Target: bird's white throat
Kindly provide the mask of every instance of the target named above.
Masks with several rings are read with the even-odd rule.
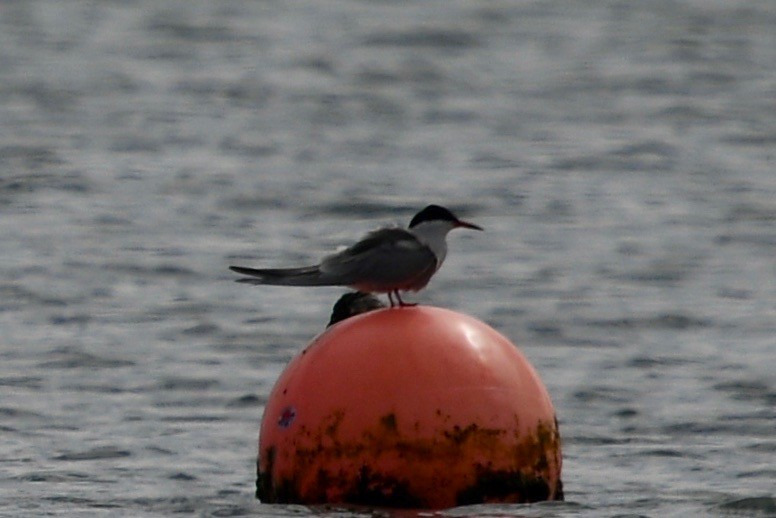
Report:
[[[447,251],[446,236],[455,227],[452,222],[440,220],[423,222],[413,227],[410,231],[414,235],[424,244],[429,247],[437,259],[437,268],[440,267],[445,259]]]

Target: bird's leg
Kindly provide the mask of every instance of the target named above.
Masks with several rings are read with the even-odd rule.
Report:
[[[401,298],[398,290],[394,290],[394,292],[393,292],[396,296],[396,297],[399,302],[399,306],[402,307],[410,307],[417,306],[417,303],[405,303]]]
[[[392,295],[393,292],[388,291],[388,296],[391,308],[392,308],[395,306]]]

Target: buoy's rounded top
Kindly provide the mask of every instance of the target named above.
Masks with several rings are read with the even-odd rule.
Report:
[[[481,321],[469,316],[442,308],[427,306],[415,306],[377,310],[342,321],[318,336],[302,353],[308,357],[300,374],[305,380],[293,378],[314,390],[326,390],[333,399],[338,392],[344,403],[369,405],[379,398],[388,397],[404,402],[403,411],[413,407],[421,414],[426,413],[429,396],[436,393],[435,399],[469,400],[485,392],[500,392],[506,397],[536,395],[523,403],[521,414],[526,421],[554,418],[554,411],[550,398],[534,369],[517,348],[505,337]],[[332,372],[346,373],[344,379],[330,380]],[[486,411],[487,399],[480,405],[472,403],[471,408]],[[353,394],[353,383],[364,382],[357,394]],[[463,404],[454,404],[459,410],[468,406]]]

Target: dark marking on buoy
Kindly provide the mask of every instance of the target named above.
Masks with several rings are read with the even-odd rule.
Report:
[[[477,438],[477,440],[496,440],[501,435],[505,434],[505,430],[482,428],[473,423],[463,429],[457,425],[453,426],[452,430],[445,430],[443,433],[444,436],[459,445],[464,443],[471,438]]]
[[[380,425],[388,431],[393,433],[397,433],[397,422],[395,414],[389,413],[380,418]]]
[[[257,462],[256,498],[262,501],[268,501],[275,493],[273,485],[273,480],[272,471],[274,464],[276,451],[275,447],[268,447],[263,454],[263,458],[260,456]],[[267,467],[266,472],[262,473],[261,466],[263,462]]]
[[[278,479],[273,473],[277,452],[276,447],[269,447],[260,455],[257,467],[256,498],[265,503],[284,502],[292,502],[297,501],[300,497],[297,490],[298,486],[298,481],[290,478],[282,478]],[[262,471],[261,467],[262,463],[266,465],[266,471]]]
[[[296,411],[293,406],[289,406],[284,409],[280,416],[278,420],[278,425],[282,428],[286,429],[290,427],[296,417]]]
[[[419,437],[412,433],[402,433],[395,413],[391,412],[378,418],[373,426],[364,432],[359,439],[342,439],[340,428],[347,415],[346,410],[338,409],[327,416],[314,428],[301,427],[297,432],[300,442],[295,442],[293,451],[277,451],[271,447],[264,452],[258,475],[256,496],[263,502],[270,503],[325,503],[333,500],[359,505],[416,508],[428,507],[429,487],[412,480],[412,473],[380,468],[377,459],[393,456],[402,463],[433,462],[439,458],[472,458],[471,451],[490,451],[493,459],[513,458],[512,468],[501,465],[495,468],[491,462],[470,465],[474,477],[471,483],[455,495],[457,506],[484,503],[527,503],[551,499],[564,500],[560,480],[553,491],[548,482],[548,474],[559,461],[559,434],[556,423],[540,424],[533,432],[522,437],[500,428],[485,428],[473,423],[466,425],[442,426],[429,436]],[[276,456],[291,453],[299,466],[313,466],[315,484],[302,484],[297,472],[279,473],[274,472]],[[445,484],[445,477],[455,476],[447,472],[437,472],[434,484]],[[362,463],[364,459],[375,459],[375,464]]]
[[[557,482],[555,494],[555,500],[558,501],[564,501],[565,499],[562,480],[559,478]]]
[[[359,472],[357,480],[352,492],[346,494],[346,501],[359,505],[383,507],[391,506],[395,507],[414,508],[421,508],[421,499],[412,494],[409,483],[405,480],[401,480],[397,478],[372,471],[368,466],[362,466]]]
[[[337,411],[333,412],[330,418],[330,422],[323,425],[324,433],[325,435],[334,440],[336,440],[336,436],[340,425],[345,416],[345,413],[342,409]]]
[[[550,495],[550,488],[545,480],[513,470],[493,470],[487,467],[477,466],[476,470],[477,474],[475,483],[459,492],[456,497],[456,504],[460,506],[496,502],[528,503],[548,500]]]

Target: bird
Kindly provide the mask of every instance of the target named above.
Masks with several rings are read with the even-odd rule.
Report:
[[[369,232],[359,241],[344,250],[324,257],[318,265],[293,268],[267,268],[259,269],[240,266],[229,266],[230,270],[249,277],[240,278],[236,282],[258,285],[295,286],[346,286],[365,293],[387,293],[391,307],[395,306],[394,295],[399,306],[411,306],[416,304],[405,303],[400,296],[400,291],[418,291],[424,288],[443,263],[447,254],[446,235],[453,229],[464,228],[482,231],[482,227],[458,218],[449,210],[439,205],[428,205],[412,218],[408,228],[392,227],[382,228]]]
[[[329,327],[339,322],[360,314],[384,308],[385,306],[382,302],[371,294],[355,291],[346,293],[340,297],[333,307],[329,323],[326,325]]]

